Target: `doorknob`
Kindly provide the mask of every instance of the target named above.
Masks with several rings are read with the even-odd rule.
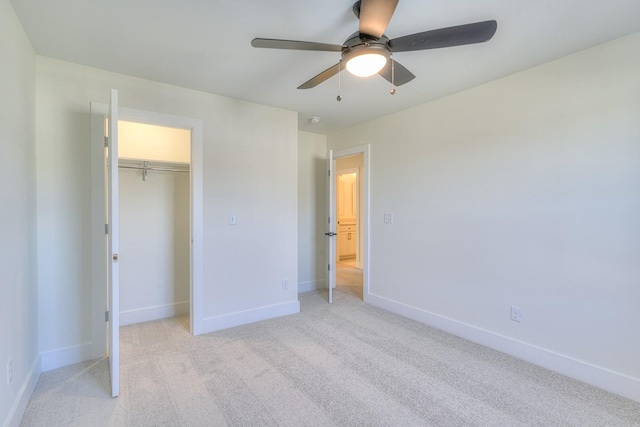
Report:
[[[118,254],[116,253],[117,254],[113,254],[112,258],[114,262],[118,262]]]
[[[331,232],[326,232],[328,233],[323,233],[327,236],[332,237],[337,235],[337,233]]]

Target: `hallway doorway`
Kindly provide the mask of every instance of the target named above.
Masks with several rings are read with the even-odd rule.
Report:
[[[356,154],[336,158],[335,193],[335,201],[337,225],[336,256],[336,288],[360,299],[364,299],[362,258],[363,248],[362,218],[363,206],[363,184],[362,175],[364,167],[364,156],[362,152]]]

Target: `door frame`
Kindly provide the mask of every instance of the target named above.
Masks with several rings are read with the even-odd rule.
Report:
[[[167,127],[187,129],[191,131],[190,196],[191,249],[190,264],[190,331],[194,336],[203,333],[203,205],[203,120],[135,109],[119,107],[119,120],[121,120]],[[103,158],[104,148],[104,118],[108,112],[108,104],[91,102],[91,169],[92,191],[92,274],[93,281],[92,290],[92,337],[92,352],[94,358],[103,357],[106,351],[106,334],[104,312],[106,306],[105,281],[106,272],[104,246],[104,163]]]
[[[363,274],[363,302],[369,302],[370,286],[370,168],[370,144],[366,144],[333,151],[333,160],[340,158],[362,154],[363,158],[363,166],[358,178],[362,180],[363,190],[360,196],[362,199],[362,212],[359,212],[359,219],[361,222],[361,229],[363,242],[362,247],[361,259]],[[335,271],[336,265],[335,255],[329,262],[331,270]],[[337,179],[333,178],[330,185],[334,185],[334,197],[336,197],[335,188]],[[332,216],[337,219],[335,210]],[[327,199],[327,206],[330,206],[330,201]],[[334,202],[334,210],[336,209]]]

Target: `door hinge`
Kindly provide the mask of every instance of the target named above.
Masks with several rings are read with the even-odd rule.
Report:
[[[108,322],[109,320],[109,311],[105,311],[105,322]]]
[[[105,224],[104,231],[107,236],[109,233],[109,229],[108,224]]]
[[[104,147],[107,148],[108,148],[108,137],[106,136],[104,136]]]
[[[328,175],[330,178],[331,174],[331,172],[329,169],[328,171]]]
[[[328,264],[328,271],[330,271],[330,264]]]

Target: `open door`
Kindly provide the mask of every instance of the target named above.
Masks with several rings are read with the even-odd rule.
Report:
[[[336,241],[335,237],[337,236],[336,229],[336,221],[335,192],[335,163],[333,157],[333,150],[328,150],[327,159],[327,194],[328,218],[327,227],[328,231],[324,234],[327,236],[327,245],[328,279],[327,279],[329,291],[329,303],[332,303],[333,297],[333,290],[336,284]]]
[[[108,245],[107,256],[107,272],[108,276],[107,297],[108,305],[107,309],[108,331],[108,353],[111,383],[112,398],[118,396],[119,392],[119,280],[118,247],[118,91],[112,88],[108,117],[108,135],[105,153],[107,169],[106,191],[107,223],[106,229]]]

